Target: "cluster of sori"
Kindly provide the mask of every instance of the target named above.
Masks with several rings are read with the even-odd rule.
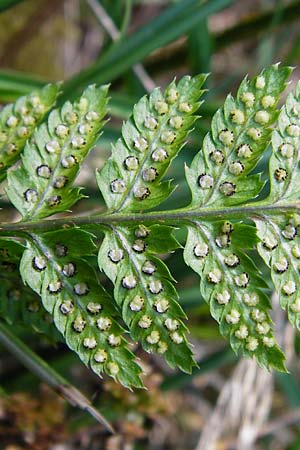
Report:
[[[108,206],[114,209],[137,209],[150,206],[150,201],[158,203],[162,200],[161,194],[156,198],[159,191],[160,180],[166,172],[172,160],[176,156],[183,144],[190,129],[196,118],[193,114],[199,106],[198,99],[202,92],[201,88],[206,76],[192,77],[185,76],[177,85],[173,82],[167,88],[163,94],[160,89],[155,89],[149,97],[144,97],[135,105],[132,117],[123,125],[122,138],[118,140],[112,151],[112,156],[100,173],[99,184]],[[106,174],[110,181],[108,190],[104,185],[101,179],[106,178]],[[149,203],[144,200],[149,199]]]
[[[267,312],[268,304],[267,299],[260,289],[259,277],[245,270],[245,260],[236,247],[232,242],[232,236],[239,224],[234,225],[225,221],[221,226],[200,224],[189,232],[185,258],[189,263],[202,277],[200,287],[202,295],[210,302],[211,311],[214,318],[220,322],[222,333],[229,338],[234,348],[243,350],[248,355],[265,347],[270,348],[276,345],[272,329],[272,322]]]
[[[80,99],[75,103],[67,102],[60,109],[52,110],[46,122],[41,125],[36,129],[33,140],[25,146],[22,167],[11,172],[8,177],[8,194],[11,200],[25,217],[44,217],[56,211],[65,210],[81,197],[77,189],[70,189],[74,179],[78,172],[80,164],[84,159],[93,146],[103,125],[103,117],[106,111],[106,101],[107,87],[98,88],[91,86],[85,90]]]
[[[29,250],[25,251],[25,259],[28,268],[27,261],[31,260],[31,271],[27,270],[26,280],[33,288],[41,293],[43,304],[46,309],[54,318],[55,325],[65,337],[68,345],[73,349],[77,351],[81,359],[87,364],[99,375],[104,370],[110,375],[117,378],[125,384],[129,384],[125,380],[124,370],[130,374],[132,354],[126,348],[127,343],[122,336],[124,330],[116,321],[114,317],[116,313],[110,299],[106,293],[91,275],[93,271],[86,261],[76,258],[69,246],[62,242],[57,242],[47,249],[46,253],[33,246],[31,252],[26,255]],[[124,367],[124,360],[128,360],[127,367]]]
[[[51,178],[51,184],[48,189],[49,195],[46,201],[50,207],[54,207],[61,202],[61,197],[57,192],[62,189],[69,183],[70,168],[73,180],[74,167],[83,159],[85,155],[82,151],[90,141],[89,136],[95,133],[95,125],[100,118],[98,113],[92,110],[88,110],[88,100],[82,96],[78,104],[64,114],[62,122],[56,126],[53,131],[49,130],[49,140],[44,144],[44,149],[48,154],[45,158],[49,164],[45,164],[45,161],[38,161],[42,163],[37,165],[35,169],[38,180],[36,184],[36,189],[27,189],[24,193],[25,200],[30,203],[36,203],[40,197],[39,192],[44,195],[45,185]],[[85,110],[84,119],[79,120],[79,112],[81,116]],[[79,150],[79,156],[76,154]]]
[[[272,279],[279,294],[282,306],[287,309],[291,322],[299,328],[300,322],[300,300],[297,288],[299,276],[300,245],[299,240],[298,229],[300,224],[299,215],[293,215],[289,220],[279,217],[275,220],[265,220],[257,218],[256,223],[258,230],[258,234],[261,240],[258,249],[265,261],[271,268]]]
[[[121,228],[115,230],[116,240],[109,236],[100,251],[99,259],[104,270],[115,284],[115,290],[116,300],[122,308],[122,315],[125,322],[129,327],[132,337],[140,342],[147,351],[165,354],[166,360],[172,365],[183,365],[183,361],[179,362],[181,351],[191,356],[190,349],[186,341],[185,334],[186,328],[180,319],[184,317],[183,312],[177,302],[178,296],[171,283],[172,279],[164,263],[155,256],[157,250],[152,247],[152,229],[143,225],[128,230]]]
[[[297,167],[299,149],[300,123],[300,101],[299,91],[300,85],[298,84],[295,94],[289,93],[287,100],[280,113],[278,121],[278,127],[273,131],[272,138],[273,153],[270,162],[271,199],[278,202],[284,198],[287,199],[292,197],[296,198],[296,193],[300,193],[297,187],[297,171],[293,170]],[[295,179],[295,184],[291,183],[292,179]]]
[[[133,192],[134,197],[139,200],[143,200],[150,195],[150,189],[147,184],[153,182],[160,176],[159,172],[160,164],[166,161],[171,153],[169,147],[176,141],[176,131],[184,127],[184,113],[192,113],[192,107],[188,102],[179,102],[179,94],[177,88],[170,88],[166,94],[166,98],[155,101],[152,107],[153,111],[153,115],[146,116],[142,125],[141,132],[135,136],[129,149],[133,151],[134,153],[126,157],[123,162],[124,169],[131,172],[140,172],[141,184],[136,186]],[[130,176],[113,180],[110,184],[111,193],[121,194],[125,192],[127,188],[126,183],[126,177],[131,181]],[[150,157],[148,156],[149,146],[151,144],[151,152]],[[176,114],[175,103],[177,108],[178,115],[172,115]],[[147,151],[146,161],[144,155]]]
[[[223,108],[219,109],[213,117],[211,131],[204,139],[202,152],[197,155],[192,164],[191,169],[187,169],[188,179],[195,203],[199,204],[232,204],[239,203],[243,200],[257,196],[263,185],[257,175],[247,176],[254,168],[266,147],[271,134],[271,128],[278,116],[276,108],[280,94],[285,86],[290,70],[273,66],[249,82],[246,78],[239,89],[236,99],[229,95],[226,100]],[[286,176],[285,172],[278,168],[275,175],[278,180]],[[287,128],[287,133],[296,133],[295,126],[291,124]],[[278,75],[281,81],[274,84],[274,79]],[[289,153],[290,148],[283,151]]]
[[[0,125],[1,129],[0,134],[0,180],[4,176],[4,172],[15,162],[24,146],[27,139],[31,137],[36,127],[45,117],[48,112],[54,105],[58,92],[58,85],[47,85],[44,89],[23,97],[19,98],[15,104],[10,104],[3,108],[0,114]]]

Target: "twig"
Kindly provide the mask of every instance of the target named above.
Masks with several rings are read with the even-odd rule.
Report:
[[[279,417],[274,420],[267,423],[258,431],[257,435],[257,439],[262,438],[268,435],[275,435],[279,433],[282,429],[294,424],[300,420],[300,407]],[[231,438],[226,441],[223,441],[220,448],[223,450],[235,450],[238,446],[236,439]]]
[[[110,36],[115,43],[119,39],[121,34],[110,17],[100,3],[96,0],[87,0],[87,2],[94,13],[99,22],[104,28]],[[140,81],[147,92],[151,92],[155,88],[155,84],[146,71],[143,66],[143,65],[138,63],[133,66],[133,70],[137,77]]]
[[[0,322],[0,343],[22,363],[26,367],[55,390],[59,394],[73,406],[77,407],[87,412],[106,428],[109,432],[114,433],[112,426],[108,422],[92,405],[90,401],[78,390],[52,368],[42,359],[21,341],[17,336],[13,334],[3,322]]]

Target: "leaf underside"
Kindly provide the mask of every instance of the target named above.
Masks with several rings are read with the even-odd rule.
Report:
[[[287,85],[287,78],[291,72],[290,68],[274,65],[265,70],[257,77],[249,81],[247,76],[242,82],[238,90],[236,99],[229,95],[226,99],[223,107],[216,112],[212,119],[211,132],[206,135],[201,151],[195,157],[190,168],[186,168],[186,177],[192,193],[191,207],[223,205],[222,206],[241,204],[258,196],[264,184],[261,179],[260,174],[251,174],[270,142],[271,128],[278,116],[276,108],[281,93]]]
[[[270,268],[272,280],[279,295],[280,304],[287,312],[290,322],[299,329],[300,325],[299,271],[300,248],[299,232],[300,217],[296,214],[285,215],[281,214],[274,217],[267,217],[263,216],[255,218],[259,238],[258,251],[265,262]],[[299,187],[300,131],[300,86],[298,82],[295,92],[288,95],[287,100],[280,113],[278,120],[278,127],[272,132],[272,153],[269,166],[270,176],[270,193],[267,201],[274,205],[284,205],[291,203],[296,205],[299,200]]]
[[[215,223],[196,223],[188,228],[188,236],[184,254],[185,261],[201,277],[200,288],[201,295],[209,304],[212,316],[220,323],[220,332],[228,339],[233,350],[247,356],[255,356],[260,366],[271,367],[284,371],[284,356],[275,341],[272,323],[269,313],[271,307],[268,296],[262,290],[267,287],[258,269],[244,251],[253,247],[257,241],[254,227],[238,223],[234,224],[227,222],[217,222]]]
[[[201,151],[195,157],[190,168],[186,168],[186,177],[192,193],[190,208],[228,206],[228,218],[230,218],[230,206],[244,203],[258,196],[263,186],[260,175],[251,173],[270,143],[272,131],[271,127],[278,117],[279,113],[276,109],[280,94],[286,86],[291,69],[274,65],[265,70],[258,76],[251,80],[245,78],[239,87],[236,99],[229,95],[224,104],[213,117],[211,132],[205,137]],[[268,310],[271,306],[262,289],[267,287],[264,283],[257,268],[244,251],[255,247],[256,241],[250,237],[255,233],[255,229],[246,225],[229,223],[217,224],[205,222],[188,226],[188,237],[184,254],[186,263],[192,267],[201,277],[200,290],[205,300],[209,303],[212,316],[219,322],[221,333],[228,338],[233,349],[247,356],[255,356],[260,365],[284,370],[284,356],[276,343]]]
[[[134,355],[128,348],[128,344],[124,337],[124,330],[115,319],[116,310],[108,295],[98,282],[92,267],[83,257],[92,255],[95,248],[90,234],[77,228],[64,231],[50,232],[39,236],[33,235],[23,255],[20,268],[24,283],[29,285],[41,297],[44,308],[52,315],[57,329],[61,332],[70,348],[75,351],[83,362],[91,367],[94,372],[99,375],[104,371],[126,386],[142,387],[142,383],[139,377],[141,370],[139,366],[133,362]]]
[[[45,335],[54,342],[62,339],[53,324],[53,318],[43,307],[39,297],[30,289],[24,286],[20,278],[19,269],[20,261],[24,248],[19,242],[10,239],[0,238],[0,263],[1,267],[0,276],[0,314],[10,325],[19,324],[17,325],[27,324],[34,330]]]
[[[18,169],[10,171],[8,175],[8,186],[7,193],[10,200],[22,215],[24,220],[40,219],[56,213],[65,211],[82,198],[81,189],[72,187],[74,180],[78,173],[80,165],[91,149],[99,136],[104,123],[103,118],[106,112],[108,86],[96,87],[91,85],[84,92],[79,100],[75,103],[67,102],[58,110],[52,110],[46,122],[36,129],[32,140],[26,144],[22,157],[22,164]]]
[[[98,184],[107,206],[110,211],[139,211],[151,208],[161,203],[171,194],[173,188],[169,180],[161,181],[171,163],[182,147],[197,117],[195,114],[201,104],[197,101],[204,92],[201,88],[206,78],[203,74],[192,78],[188,76],[183,77],[176,86],[175,81],[170,84],[163,94],[158,87],[148,96],[143,97],[134,107],[132,117],[122,126],[122,136],[113,147],[111,156],[99,172],[97,178]]]
[[[191,372],[194,362],[191,349],[186,339],[186,327],[182,320],[186,317],[178,302],[178,295],[173,284],[174,280],[159,255],[176,249],[178,245],[172,235],[172,228],[160,225],[156,225],[147,228],[143,224],[134,228],[130,227],[112,226],[104,230],[105,238],[100,249],[98,258],[99,266],[114,284],[114,297],[122,312],[122,317],[129,329],[132,338],[140,343],[146,351],[163,354],[168,364],[172,367],[179,366],[183,371]],[[132,116],[122,127],[122,136],[113,148],[111,156],[97,176],[98,184],[109,210],[113,213],[147,210],[163,202],[171,193],[173,189],[170,181],[161,181],[171,163],[182,147],[196,119],[195,113],[200,106],[199,99],[203,92],[201,88],[206,77],[202,75],[193,78],[186,76],[177,83],[172,82],[163,93],[158,87],[149,96],[145,96],[135,105]]]

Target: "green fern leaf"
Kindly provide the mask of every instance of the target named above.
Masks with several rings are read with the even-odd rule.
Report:
[[[133,339],[140,342],[146,351],[164,354],[166,360],[171,367],[177,366],[189,373],[195,364],[190,347],[185,338],[186,328],[182,321],[185,316],[178,302],[178,295],[172,283],[174,281],[166,266],[156,255],[179,246],[172,236],[172,228],[159,225],[147,228],[141,224],[138,228],[117,226],[107,227],[105,231],[105,239],[100,249],[98,258],[99,266],[113,282],[115,286],[114,294],[117,303],[122,309],[122,316],[129,329]],[[201,75],[193,78],[185,76],[178,83],[172,82],[162,94],[160,89],[155,89],[149,97],[143,97],[134,108],[132,117],[123,125],[122,136],[113,148],[111,156],[97,176],[98,185],[109,209],[114,212],[135,211],[145,210],[157,205],[167,198],[173,189],[169,181],[161,181],[172,161],[180,150],[197,117],[193,115],[200,105],[198,101],[203,92],[201,88],[207,76]]]
[[[9,172],[7,193],[10,200],[23,216],[23,220],[42,218],[68,209],[81,198],[80,188],[71,188],[72,184],[78,172],[79,167],[98,137],[104,123],[103,118],[106,112],[108,86],[96,87],[91,85],[84,92],[79,100],[74,103],[66,102],[60,110],[55,110],[50,113],[47,123],[41,125],[34,134],[34,141],[26,144],[22,158],[22,165],[16,170]]]
[[[230,94],[226,100],[223,107],[217,111],[212,120],[211,132],[204,139],[203,148],[195,157],[190,168],[186,168],[186,177],[192,193],[192,200],[190,208],[198,208],[202,206],[232,205],[242,203],[257,196],[260,192],[264,184],[261,179],[259,174],[249,174],[255,167],[269,143],[272,126],[278,117],[278,113],[275,109],[280,95],[286,86],[286,81],[292,69],[285,67],[281,68],[277,65],[273,65],[249,82],[247,78],[241,83],[236,100]]]
[[[278,121],[278,128],[272,132],[272,146],[273,152],[270,159],[270,196],[263,202],[270,207],[263,216],[255,218],[259,238],[258,251],[271,270],[272,279],[279,296],[281,307],[287,310],[288,316],[292,324],[300,328],[300,303],[299,292],[300,288],[299,275],[300,242],[298,232],[300,222],[298,214],[287,215],[281,214],[272,217],[267,214],[277,205],[298,204],[300,191],[299,186],[300,105],[300,84],[298,83],[295,94],[290,93],[280,113]]]
[[[278,127],[272,132],[272,147],[273,151],[270,160],[270,194],[268,198],[268,203],[277,204],[282,204],[293,201],[299,202],[300,187],[299,184],[299,155],[300,133],[300,83],[298,83],[295,93],[290,93],[285,104],[282,108],[278,120]]]
[[[145,96],[135,105],[132,117],[123,125],[122,136],[113,148],[111,156],[97,175],[98,184],[109,210],[114,211],[138,211],[151,208],[159,204],[168,197],[173,190],[170,181],[161,181],[171,163],[182,147],[193,124],[197,118],[194,114],[200,106],[198,100],[203,92],[201,88],[206,78],[205,74],[192,78],[188,76],[182,78],[176,86],[175,81],[168,86],[163,94],[159,88],[155,89],[149,97]]]
[[[0,225],[5,236],[18,236],[28,242],[22,259],[21,272],[23,279],[42,299],[42,303],[70,347],[99,375],[104,370],[126,386],[142,386],[139,376],[140,370],[127,346],[119,320],[126,325],[133,340],[140,343],[146,351],[163,354],[169,365],[190,372],[195,364],[186,336],[185,315],[179,303],[172,276],[165,263],[168,253],[180,247],[173,234],[174,227],[187,226],[188,234],[184,252],[184,260],[200,277],[200,292],[209,305],[211,314],[219,324],[221,334],[228,339],[235,352],[255,358],[261,366],[285,371],[284,356],[275,340],[268,296],[269,287],[249,255],[255,247],[271,269],[272,278],[282,306],[287,309],[291,322],[300,328],[299,268],[300,248],[298,233],[300,218],[296,213],[299,208],[300,84],[279,113],[276,107],[291,69],[274,64],[250,81],[246,78],[241,84],[236,97],[228,96],[223,107],[213,117],[211,131],[205,138],[202,148],[185,172],[192,194],[192,202],[180,210],[148,211],[162,203],[173,190],[170,180],[163,180],[172,161],[177,156],[195,121],[205,75],[184,78],[177,83],[171,83],[163,93],[158,89],[138,102],[130,119],[123,125],[122,134],[112,151],[112,155],[97,174],[97,181],[107,206],[105,214],[72,218],[68,222],[58,219],[44,222],[38,220],[54,213],[65,211],[81,198],[80,189],[71,188],[81,162],[99,135],[105,113],[107,87],[90,87],[76,104],[67,103],[50,114],[47,122],[39,127],[24,150],[21,166],[8,175],[8,196],[24,217],[21,223]],[[98,255],[98,265],[114,285],[114,303],[103,289],[86,257],[95,263],[93,236],[84,228],[105,234]],[[264,183],[255,168],[271,142],[274,149],[270,161],[270,195],[265,200],[253,201],[261,192]],[[271,130],[278,118],[278,129]],[[64,230],[52,232],[60,225]]]
[[[55,325],[65,338],[69,347],[76,352],[84,363],[90,366],[95,373],[99,375],[104,371],[127,387],[135,386],[142,387],[142,383],[139,377],[141,371],[140,367],[133,362],[134,355],[128,350],[126,341],[123,336],[124,330],[115,319],[116,311],[108,295],[100,285],[90,264],[82,258],[93,254],[95,248],[92,241],[92,235],[79,229],[70,229],[70,230],[50,232],[39,236],[32,235],[22,258],[20,270],[23,279],[36,293],[40,295],[45,309],[53,316]]]
[[[261,219],[257,217],[255,221],[258,231],[260,242],[257,247],[259,253],[266,263],[271,269],[271,277],[279,297],[282,308],[287,310],[289,319],[294,326],[300,327],[300,307],[299,288],[300,290],[299,275],[300,240],[297,234],[298,227],[300,223],[298,216],[292,217],[290,220],[283,216],[275,218],[263,217]]]
[[[219,322],[221,333],[228,338],[234,351],[250,357],[254,355],[261,366],[273,367],[281,371],[285,370],[283,354],[276,344],[272,328],[272,323],[268,310],[271,306],[267,297],[262,289],[267,287],[258,270],[249,257],[245,254],[245,250],[253,248],[257,241],[255,228],[247,225],[237,223],[233,225],[229,222],[217,223],[196,223],[188,228],[188,236],[184,254],[185,262],[201,276],[200,289],[201,294],[209,304],[212,316]]]
[[[173,228],[161,225],[154,225],[148,228],[141,224],[137,228],[111,227],[111,232],[106,232],[105,237],[99,252],[98,261],[100,269],[102,269],[115,285],[114,294],[117,303],[122,310],[122,316],[130,331],[132,338],[141,343],[144,349],[149,352],[156,352],[163,355],[171,367],[179,366],[182,370],[189,372],[195,364],[192,353],[185,336],[186,328],[182,321],[185,316],[178,302],[178,295],[172,283],[173,279],[167,267],[155,254],[159,253],[165,253],[178,248],[178,244],[172,235]]]
[[[54,105],[59,92],[59,84],[49,84],[39,91],[34,92],[26,96],[19,98],[15,104],[10,104],[4,107],[0,114],[0,183],[6,176],[8,168],[18,160],[20,153],[23,149],[27,140],[30,139],[37,125],[41,123],[49,111]]]
[[[20,243],[11,239],[0,238],[0,245],[0,316],[11,325],[19,324],[26,324],[32,327],[34,330],[44,334],[52,341],[57,341],[61,340],[61,336],[53,325],[53,319],[51,315],[45,311],[38,296],[30,289],[24,286],[20,278],[19,269],[20,261],[24,248]]]

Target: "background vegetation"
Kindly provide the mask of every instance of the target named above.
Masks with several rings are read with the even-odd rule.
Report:
[[[230,91],[234,92],[237,85],[246,73],[253,75],[266,65],[279,61],[284,64],[298,66],[300,59],[300,1],[268,0],[196,0],[102,0],[0,0],[0,103],[5,104],[51,80],[64,80],[62,100],[73,97],[89,83],[112,83],[110,107],[112,118],[80,175],[79,183],[87,186],[88,200],[77,206],[75,212],[102,207],[92,173],[103,164],[109,153],[110,145],[120,134],[120,126],[137,99],[156,85],[164,87],[174,76],[178,78],[187,73],[212,72],[205,86],[209,89],[202,109],[202,117],[172,169],[173,177],[181,182],[166,207],[188,204],[188,192],[184,181],[183,162],[190,163],[208,129],[211,116]],[[190,317],[189,326],[199,366],[191,376],[171,372],[158,357],[143,354],[146,390],[131,392],[104,378],[101,384],[64,345],[53,344],[42,337],[38,339],[20,327],[16,329],[18,335],[57,371],[83,391],[112,423],[118,433],[112,436],[88,414],[73,408],[10,355],[1,349],[0,366],[0,447],[5,450],[32,449],[38,450],[105,449],[139,450],[144,449],[186,449],[209,450],[250,449],[295,450],[300,448],[300,435],[297,423],[300,418],[299,340],[277,307],[278,337],[288,356],[288,366],[291,373],[286,375],[269,373],[260,369],[251,361],[238,361],[219,334],[217,325],[210,317],[208,308],[199,296],[198,278],[184,265],[181,252],[176,252],[168,263],[178,284],[182,304]],[[15,211],[8,209],[4,196],[0,201],[5,208],[1,213],[1,221],[15,220]],[[299,78],[298,67],[293,76]]]

